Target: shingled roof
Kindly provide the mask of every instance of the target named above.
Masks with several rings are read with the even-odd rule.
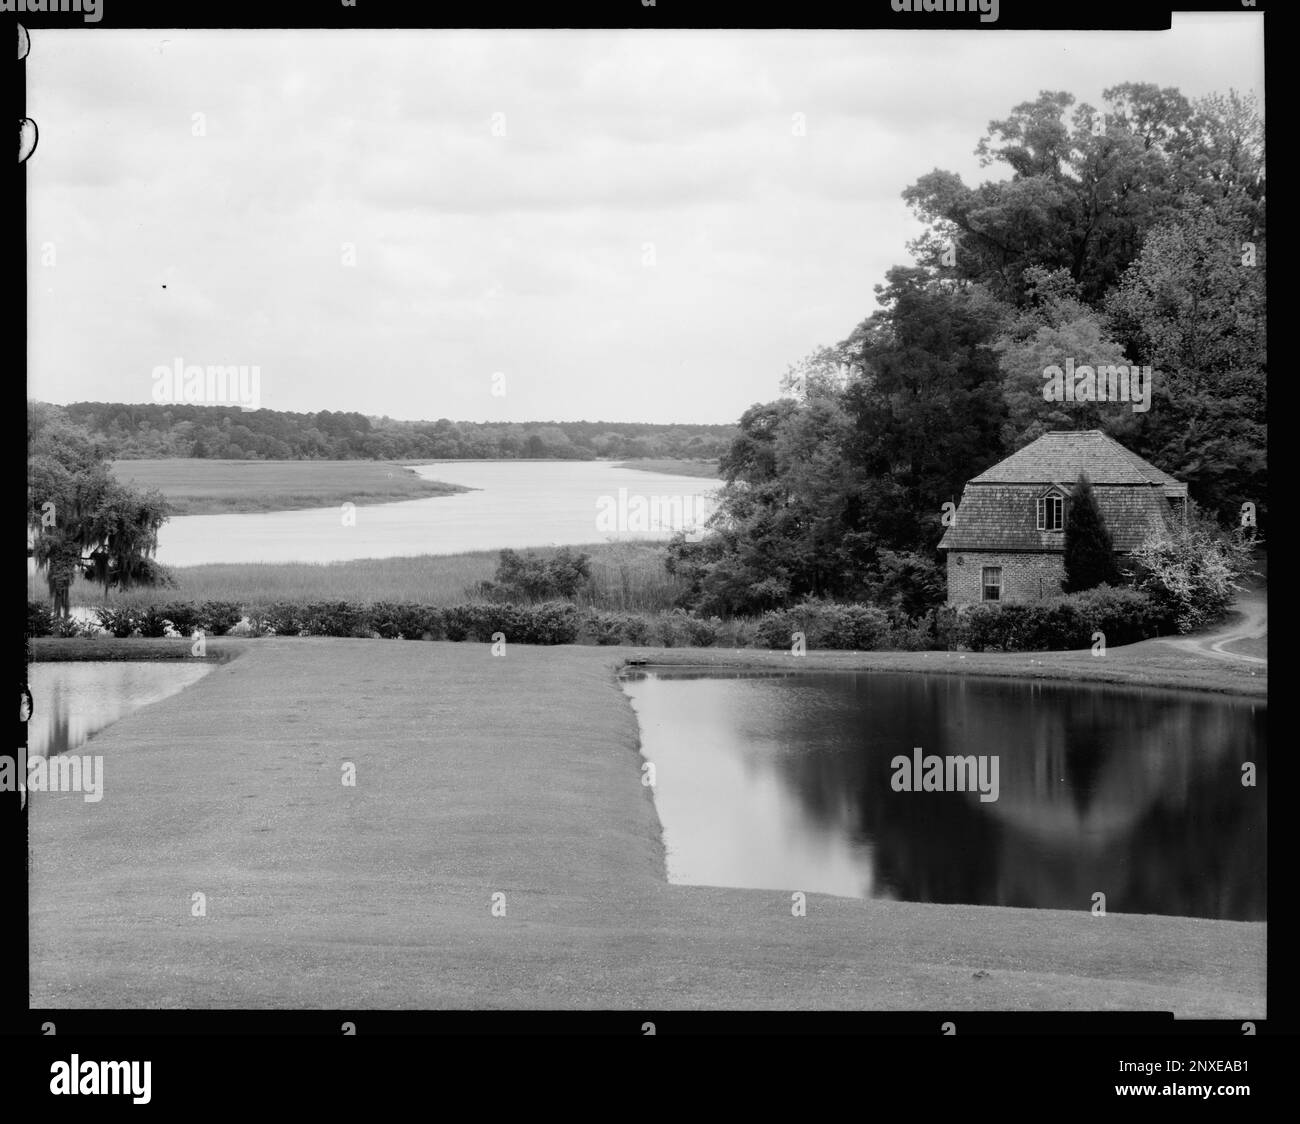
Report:
[[[1064,550],[1063,533],[1037,530],[1037,499],[1054,484],[1069,492],[1081,471],[1092,481],[1096,502],[1118,552],[1136,549],[1152,532],[1170,527],[1170,499],[1186,498],[1187,486],[1150,464],[1101,431],[1051,431],[967,483],[955,519],[939,544],[940,549],[1055,552]]]
[[[1084,472],[1094,485],[1160,484],[1169,498],[1185,498],[1188,486],[1143,459],[1100,430],[1083,431],[1051,431],[971,480],[970,484],[1040,484],[1044,486],[1055,483],[1072,486],[1080,472]]]

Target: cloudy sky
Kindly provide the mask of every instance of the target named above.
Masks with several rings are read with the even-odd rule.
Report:
[[[783,371],[818,345],[840,341],[874,308],[873,290],[919,230],[899,193],[933,167],[955,170],[970,184],[1003,172],[979,167],[972,150],[990,122],[1044,89],[1065,89],[1098,106],[1102,89],[1129,80],[1176,86],[1190,97],[1233,88],[1263,97],[1262,20],[1256,13],[1179,16],[1171,33],[895,32],[381,32],[35,31],[28,63],[28,113],[40,126],[40,145],[28,165],[29,395],[50,401],[151,401],[157,365],[257,364],[265,408],[353,410],[402,418],[733,422],[750,403],[775,397]]]

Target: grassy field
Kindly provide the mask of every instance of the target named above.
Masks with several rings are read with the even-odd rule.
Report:
[[[309,461],[229,460],[176,458],[151,460],[121,460],[111,463],[115,476],[145,489],[159,489],[172,504],[174,515],[188,515],[287,510],[339,505],[345,502],[360,504],[420,499],[470,490],[460,486],[423,480],[409,468],[397,463],[360,460],[334,461]]]
[[[616,467],[632,469],[649,472],[695,477],[718,478],[718,462],[714,460],[694,460],[639,458],[620,462]]]
[[[183,692],[120,719],[90,743],[106,760],[104,799],[89,805],[76,793],[49,793],[30,805],[30,992],[34,1007],[399,1009],[480,1008],[913,1010],[1155,1010],[1187,1017],[1258,1018],[1265,1013],[1265,924],[1134,915],[917,904],[808,894],[806,917],[792,917],[789,891],[670,886],[652,790],[642,785],[636,718],[614,675],[621,656],[602,649],[512,647],[508,658],[492,658],[489,645],[273,639],[239,642],[244,652]],[[341,765],[355,764],[356,786],[341,784]],[[191,915],[195,893],[205,894],[206,915]]]
[[[494,577],[500,551],[481,551],[453,555],[374,559],[329,563],[262,563],[212,564],[175,569],[178,587],[113,592],[106,596],[102,588],[78,579],[71,590],[72,605],[146,606],[181,599],[217,599],[259,604],[277,600],[316,600],[339,599],[408,601],[442,606],[467,600],[467,588]],[[638,542],[594,544],[577,548],[590,554],[594,593],[583,602],[610,610],[656,611],[669,608],[684,584],[663,570],[661,544]],[[28,596],[34,600],[48,600],[48,589],[41,575],[29,575]],[[535,552],[544,557],[555,553],[551,548]]]
[[[1251,638],[1234,641],[1224,645],[1225,650],[1243,655],[1252,656],[1263,659],[1268,657],[1268,644],[1267,637],[1261,638]]]

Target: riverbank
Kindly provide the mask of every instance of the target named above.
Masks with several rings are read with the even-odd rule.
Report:
[[[786,650],[698,648],[613,647],[593,649],[609,658],[612,666],[695,666],[717,669],[760,670],[823,670],[915,672],[1103,683],[1141,687],[1197,690],[1264,698],[1268,691],[1267,665],[1252,665],[1207,657],[1196,650],[1154,640],[1125,647],[1115,647],[1096,657],[1090,651],[1005,653],[997,652],[899,651],[853,652],[811,650],[799,658]],[[33,660],[162,659],[190,659],[192,639],[119,639],[103,636],[88,638],[37,638],[30,641]],[[206,640],[208,654],[222,653],[226,659],[254,646],[271,644],[272,638],[217,637]],[[429,644],[415,641],[373,640],[360,642],[377,646]],[[281,643],[331,643],[336,641],[286,637]],[[558,646],[540,651],[562,652],[591,650],[581,646]],[[469,642],[456,646],[477,647]]]
[[[719,462],[715,460],[684,460],[665,458],[639,458],[619,462],[616,467],[661,474],[717,479],[721,483],[719,472]]]
[[[1053,652],[860,652],[810,651],[798,658],[789,652],[748,649],[645,649],[636,651],[631,658],[662,666],[698,666],[718,669],[878,671],[970,675],[1037,680],[1058,680],[1158,688],[1187,689],[1266,698],[1268,690],[1267,665],[1245,666],[1204,657],[1191,650],[1160,645],[1158,640],[1110,649],[1098,657],[1087,651]]]
[[[222,641],[240,654],[182,693],[123,718],[93,740],[105,760],[105,795],[98,805],[56,792],[31,805],[31,989],[35,1007],[582,1008],[600,1009],[1171,1010],[1181,1017],[1253,1018],[1264,1014],[1265,925],[1117,914],[945,906],[807,895],[807,917],[792,917],[790,892],[669,886],[652,790],[642,785],[636,719],[615,675],[633,649],[511,647],[502,659],[487,644],[272,638]],[[736,654],[641,650],[663,662]],[[204,894],[205,916],[193,917],[194,894]],[[169,642],[128,640],[114,646],[156,646]],[[780,653],[744,653],[761,661],[783,659]],[[839,653],[800,659],[808,668]],[[34,641],[34,652],[68,641]],[[340,783],[350,762],[356,786]]]
[[[145,490],[158,489],[167,498],[172,516],[267,512],[308,509],[405,501],[460,493],[472,490],[466,487],[423,479],[408,466],[394,462],[360,460],[324,461],[223,460],[199,458],[172,458],[143,460],[116,460],[111,465],[115,477]]]

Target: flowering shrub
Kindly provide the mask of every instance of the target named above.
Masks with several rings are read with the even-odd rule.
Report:
[[[1223,617],[1240,587],[1239,579],[1251,572],[1251,553],[1255,542],[1240,530],[1227,535],[1200,518],[1190,517],[1185,526],[1179,526],[1167,537],[1149,540],[1132,553],[1136,566],[1135,587],[1151,596],[1182,634],[1215,622]]]

